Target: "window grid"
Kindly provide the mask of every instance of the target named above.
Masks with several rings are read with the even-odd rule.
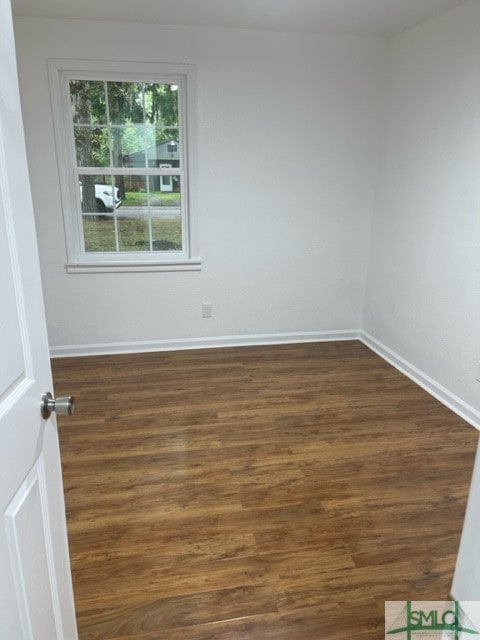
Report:
[[[96,272],[161,271],[199,270],[202,262],[198,256],[198,239],[196,207],[192,206],[191,195],[196,171],[191,172],[192,160],[196,156],[195,117],[196,73],[193,65],[82,60],[48,60],[62,200],[67,254],[66,271],[80,273]],[[85,237],[83,223],[89,214],[95,218],[97,205],[93,206],[91,181],[85,184],[86,200],[80,198],[79,177],[95,176],[95,198],[99,194],[101,185],[112,185],[112,190],[121,187],[123,199],[123,178],[131,176],[125,180],[125,191],[143,189],[142,196],[134,199],[130,193],[119,208],[109,209],[103,219],[110,222],[108,247],[97,248]],[[175,246],[161,239],[169,239],[168,222],[165,226],[160,214],[169,210],[162,206],[170,206],[168,191],[177,194],[176,210],[182,224],[177,226]],[[88,134],[78,134],[79,145],[83,141],[88,146],[77,154],[74,131],[86,127],[99,132],[89,138]],[[109,88],[114,86],[114,100],[124,96],[133,107],[132,115],[116,102],[109,103]],[[82,93],[82,89],[95,91],[93,117]],[[176,96],[169,94],[163,98],[155,92],[154,84],[171,86]],[[78,82],[75,106],[70,97],[70,81],[86,81],[84,87]],[[129,221],[127,213],[133,206],[137,208],[136,224]],[[176,160],[169,168],[166,147],[169,143],[168,157]],[[143,143],[142,159],[138,153],[140,138]],[[126,86],[123,92],[122,84],[135,83],[135,88]],[[120,136],[117,129],[123,126],[125,133]],[[138,131],[138,123],[142,119],[142,131]],[[136,146],[132,162],[132,144]],[[141,246],[133,239],[142,238]],[[135,235],[130,234],[130,228],[135,228]]]
[[[158,147],[155,134],[153,145],[149,144],[148,135],[149,128],[156,134],[156,123],[147,124],[145,83],[142,83],[141,94],[142,122],[119,124],[113,124],[110,109],[110,99],[107,81],[103,81],[106,123],[76,123],[72,117],[73,128],[81,128],[106,130],[110,165],[97,167],[80,165],[78,161],[78,153],[75,154],[77,179],[84,175],[105,176],[105,182],[112,185],[112,198],[115,193],[115,176],[145,176],[146,200],[146,211],[138,215],[139,220],[146,223],[148,235],[148,252],[154,252],[154,242],[153,221],[154,214],[150,176],[157,176],[163,185],[162,176],[177,176],[179,186],[183,183],[183,166],[182,147],[178,148],[181,138],[181,114],[177,112],[177,126],[171,125],[162,125],[162,131],[167,132],[178,132],[175,148],[179,159],[179,168],[171,167],[167,169],[161,166],[153,167],[149,158],[149,151],[152,147]],[[143,162],[141,167],[116,167],[113,144],[113,133],[115,129],[122,130],[130,124],[137,129],[142,126],[143,150],[142,148]],[[123,253],[120,240],[121,232],[119,220],[124,212],[119,208],[114,208],[111,213],[113,218],[115,242],[115,253]],[[182,202],[182,194],[180,189],[180,206],[181,250],[184,246],[185,240],[184,227],[185,227]],[[177,110],[181,95],[181,87],[177,84]],[[82,222],[86,216],[93,217],[94,213],[82,211]],[[87,251],[82,223],[82,241],[84,250]],[[171,141],[163,143],[166,147],[171,146]],[[159,82],[155,84],[163,85],[168,83]],[[69,78],[71,82],[79,78]]]

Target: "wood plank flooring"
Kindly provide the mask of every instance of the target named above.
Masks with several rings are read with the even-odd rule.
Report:
[[[55,394],[73,393],[77,398],[77,415],[59,420],[70,546],[80,640],[376,640],[384,637],[384,600],[439,600],[448,598],[479,433],[358,342],[346,342],[158,353],[53,360]]]

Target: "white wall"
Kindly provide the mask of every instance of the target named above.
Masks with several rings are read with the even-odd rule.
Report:
[[[221,29],[168,27],[155,25],[17,18],[15,22],[20,82],[51,348],[74,345],[191,339],[195,337],[359,330],[366,278],[367,254],[376,172],[379,101],[385,43],[376,39]],[[201,272],[120,274],[66,274],[63,230],[46,62],[48,57],[148,60],[197,64],[198,75],[199,171],[198,209],[200,218]],[[213,302],[213,319],[207,320],[201,317],[201,301]]]
[[[480,383],[474,380],[480,357],[480,97],[480,2],[474,0],[390,40],[386,94],[386,123],[373,228],[364,324],[367,333],[464,402],[480,410]]]
[[[389,52],[383,150],[381,157],[377,199],[373,224],[364,327],[381,349],[392,352],[419,372],[424,379],[431,378],[435,386],[468,405],[467,410],[472,416],[480,411],[480,382],[474,381],[480,354],[480,3],[473,0],[393,39],[389,44]],[[460,600],[480,600],[480,448],[477,457],[452,592],[453,597]]]

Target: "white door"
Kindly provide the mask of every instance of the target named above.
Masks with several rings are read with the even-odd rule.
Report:
[[[72,640],[77,638],[69,562],[59,450],[55,418],[43,420],[40,413],[40,400],[43,392],[52,390],[42,295],[18,88],[10,1],[0,0],[0,518],[0,640]]]
[[[162,175],[160,181],[160,190],[163,192],[172,192],[173,190],[172,177],[171,175]],[[171,169],[172,164],[161,164],[160,167],[162,169]]]
[[[452,588],[452,595],[457,600],[480,601],[480,442],[476,456],[463,529]]]

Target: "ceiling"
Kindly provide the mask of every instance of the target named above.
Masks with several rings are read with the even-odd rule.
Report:
[[[14,15],[36,17],[151,22],[173,25],[206,26],[300,31],[388,37],[399,33],[442,12],[462,4],[465,0],[12,0]]]

